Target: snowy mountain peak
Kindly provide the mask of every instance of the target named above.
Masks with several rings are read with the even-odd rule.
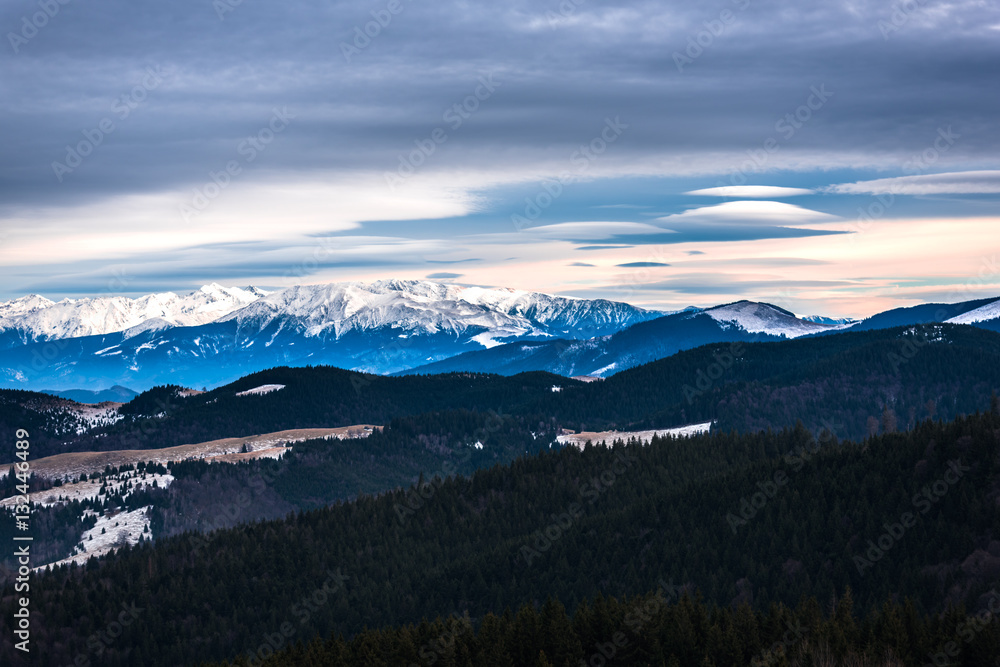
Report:
[[[29,313],[49,307],[56,303],[51,300],[36,294],[30,294],[7,302],[0,302],[0,321],[9,318],[23,316]]]
[[[253,286],[242,287],[227,287],[214,282],[200,288],[189,297],[199,293],[218,299],[231,299],[235,298],[243,301],[250,302],[256,298],[266,295],[270,293]]]
[[[829,330],[831,326],[799,319],[791,312],[770,304],[744,300],[707,309],[703,312],[722,324],[738,325],[749,333],[760,333],[791,338]]]

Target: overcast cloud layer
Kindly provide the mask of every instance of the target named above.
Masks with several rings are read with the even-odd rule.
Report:
[[[968,283],[1000,248],[996,232],[974,239],[944,234],[946,228],[988,229],[998,214],[1000,6],[986,0],[939,3],[832,2],[800,4],[747,0],[696,3],[563,1],[485,3],[396,1],[263,3],[252,0],[93,3],[52,1],[48,16],[37,2],[4,2],[0,8],[0,104],[4,121],[0,126],[0,299],[36,291],[56,298],[104,291],[188,290],[206,281],[274,286],[332,280],[425,276],[615,298],[626,281],[632,301],[666,308],[736,297],[765,298],[782,283],[787,302],[800,311],[855,315],[952,291]],[[887,272],[853,240],[838,257],[824,257],[831,238],[864,237],[869,243],[889,230],[923,230],[925,245],[906,243],[913,260]],[[1000,294],[1000,276],[979,280],[975,295]],[[774,253],[781,243],[785,255],[824,263],[789,264]],[[889,232],[882,256],[901,246]]]

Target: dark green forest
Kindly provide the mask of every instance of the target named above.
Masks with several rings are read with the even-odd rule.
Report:
[[[1000,416],[991,411],[946,423],[921,421],[911,431],[884,434],[856,443],[800,426],[775,432],[715,434],[687,439],[659,438],[646,447],[633,444],[548,451],[464,476],[428,479],[406,489],[203,535],[189,533],[121,550],[117,554],[34,579],[32,587],[37,645],[46,647],[45,664],[69,664],[78,653],[96,657],[87,644],[131,604],[142,610],[115,642],[102,646],[99,665],[176,665],[231,658],[253,650],[289,622],[296,641],[337,633],[349,639],[368,628],[397,626],[458,613],[482,633],[486,615],[557,600],[574,615],[604,595],[625,600],[664,585],[702,596],[709,616],[746,605],[764,614],[776,604],[792,607],[812,597],[822,605],[850,591],[858,622],[891,603],[909,604],[922,623],[944,623],[938,615],[980,612],[1000,577]],[[6,587],[0,604],[3,632],[9,634],[14,592]],[[544,661],[514,664],[567,664],[548,654]],[[21,659],[5,646],[4,665]],[[714,664],[737,664],[713,654]],[[859,639],[851,650],[866,650]]]
[[[460,614],[395,628],[362,631],[348,640],[339,635],[304,643],[295,638],[292,625],[267,636],[261,644],[223,667],[257,665],[265,667],[334,667],[360,665],[375,667],[438,665],[465,667],[659,665],[666,667],[747,665],[754,667],[841,665],[896,667],[907,665],[973,665],[977,667],[1000,667],[1000,624],[992,622],[1000,607],[1000,592],[993,595],[980,615],[968,615],[957,609],[939,616],[920,616],[912,604],[891,602],[858,616],[850,589],[821,603],[811,597],[792,608],[777,603],[757,612],[745,604],[732,607],[713,606],[666,583],[654,593],[622,599],[600,596],[580,604],[571,616],[559,602],[551,598],[541,605],[527,604],[514,611],[487,614],[478,624]]]

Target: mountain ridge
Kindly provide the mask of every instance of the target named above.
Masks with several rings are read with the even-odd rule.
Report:
[[[788,311],[769,304],[742,300],[707,309],[687,310],[638,324],[604,338],[581,341],[562,340],[515,343],[487,350],[475,351],[411,369],[403,373],[426,373],[467,371],[492,372],[506,375],[533,370],[543,370],[571,377],[579,375],[602,377],[705,344],[721,342],[756,342],[775,341],[825,333],[834,330],[831,326],[798,319]]]
[[[389,280],[301,286],[264,294],[210,322],[185,327],[175,326],[161,317],[153,317],[112,332],[48,341],[30,340],[25,344],[0,349],[0,385],[26,389],[68,390],[83,387],[90,389],[116,384],[145,389],[157,384],[173,383],[199,387],[225,383],[253,371],[280,365],[326,364],[383,374],[523,338],[589,337],[607,335],[662,314],[618,302],[569,298],[506,288],[471,287],[423,281]]]
[[[141,390],[165,383],[197,387],[218,386],[252,372],[275,366],[329,365],[378,374],[453,372],[517,373],[540,370],[566,376],[605,376],[708,343],[770,341],[943,321],[1000,331],[1000,299],[994,297],[953,304],[925,304],[886,311],[857,322],[813,316],[800,318],[780,306],[743,299],[707,308],[692,307],[672,313],[643,309],[623,302],[566,297],[509,288],[466,285],[420,280],[389,279],[295,286],[271,292],[254,288],[226,288],[214,283],[181,298],[171,292],[129,300],[122,297],[53,301],[34,294],[0,304],[0,386],[47,391],[98,390],[117,384]],[[98,332],[78,337],[64,334]]]
[[[181,297],[174,292],[154,293],[135,298],[119,296],[104,296],[62,300],[57,302],[35,294],[0,303],[0,348],[9,348],[28,343],[121,332],[157,320],[171,326],[196,326],[214,321],[234,310],[246,305],[269,293],[252,286],[245,288],[225,287],[213,282]]]

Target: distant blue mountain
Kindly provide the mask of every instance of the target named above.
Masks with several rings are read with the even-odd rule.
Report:
[[[822,316],[805,316],[800,319],[811,322],[833,326],[847,325],[856,322],[856,320],[852,318],[834,318]]]
[[[858,322],[844,330],[856,331],[891,328],[898,326],[939,322],[944,322],[997,301],[997,297],[988,298],[952,304],[934,303],[926,304],[910,307],[888,310]]]
[[[126,403],[136,397],[139,393],[126,387],[115,385],[109,389],[103,390],[94,390],[74,389],[59,391],[42,390],[42,392],[84,404],[93,404],[105,402],[109,402]]]
[[[489,349],[471,352],[399,373],[437,373],[459,371],[487,372],[508,375],[533,370],[542,370],[566,376],[607,376],[622,370],[672,355],[680,351],[718,342],[752,342],[776,341],[830,331],[830,326],[798,319],[790,312],[768,304],[743,301],[705,310],[688,310],[637,324],[609,336],[580,341],[561,340],[538,342],[517,342]]]
[[[773,341],[806,336],[827,336],[849,331],[859,331],[949,321],[1000,332],[1000,301],[995,297],[954,304],[927,304],[914,307],[894,309],[852,324],[821,317],[797,319],[792,313],[772,305],[744,301],[701,311],[686,311],[634,325],[613,335],[581,341],[518,342],[486,350],[474,351],[399,373],[485,372],[509,375],[532,370],[541,370],[568,376],[608,376],[620,371],[710,343],[748,341]]]

